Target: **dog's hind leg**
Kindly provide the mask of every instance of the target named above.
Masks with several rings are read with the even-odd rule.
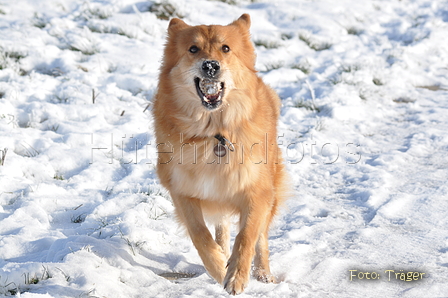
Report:
[[[218,245],[220,245],[227,259],[230,257],[230,231],[229,227],[230,225],[230,221],[228,217],[227,216],[223,216],[220,222],[215,225],[215,240]]]
[[[268,236],[270,226],[273,218],[276,214],[280,205],[284,199],[286,188],[285,184],[284,165],[280,163],[276,165],[276,174],[274,178],[275,198],[270,212],[267,218],[266,224],[261,232],[257,243],[255,256],[254,259],[254,265],[253,276],[258,280],[267,283],[271,282],[276,283],[276,278],[270,273],[269,259]]]
[[[196,248],[201,258],[208,273],[217,281],[222,285],[226,272],[226,265],[227,259],[223,252],[222,247],[216,243],[206,225],[204,219],[201,207],[201,203],[198,199],[181,196],[173,196],[173,201],[175,205],[177,214],[181,222],[185,225],[194,245]]]
[[[276,278],[270,273],[269,258],[268,237],[269,225],[273,215],[273,213],[271,213],[267,223],[264,228],[260,235],[256,246],[256,250],[254,260],[254,267],[253,276],[259,281],[267,283],[276,282]]]
[[[247,197],[243,199],[245,206],[241,206],[241,229],[236,238],[231,256],[228,262],[228,269],[224,281],[224,286],[227,292],[234,295],[242,292],[249,281],[251,264],[255,254],[255,248],[262,232],[266,230],[265,226],[269,223],[272,202],[274,196],[272,188],[255,188],[255,187],[246,193]]]

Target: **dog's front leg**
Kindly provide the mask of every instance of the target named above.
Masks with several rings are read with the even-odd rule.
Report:
[[[228,293],[233,295],[242,293],[249,280],[250,276],[251,263],[255,254],[255,247],[262,231],[265,230],[265,227],[268,222],[266,219],[270,216],[273,194],[272,190],[263,189],[259,189],[250,193],[244,200],[247,204],[241,209],[240,231],[236,237],[231,257],[228,262],[228,266],[227,273],[224,280],[224,287]]]
[[[227,269],[225,268],[227,259],[224,254],[221,246],[216,243],[206,225],[204,219],[201,207],[201,203],[198,199],[181,196],[173,196],[173,201],[179,218],[186,227],[194,245],[196,248],[201,258],[208,273],[217,281],[222,284]]]

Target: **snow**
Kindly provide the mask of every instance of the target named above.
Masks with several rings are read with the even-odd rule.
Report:
[[[279,128],[282,147],[295,192],[275,221],[270,235],[271,267],[280,284],[263,284],[252,279],[241,297],[446,297],[448,292],[448,183],[448,33],[448,1],[411,0],[395,1],[302,1],[284,0],[257,2],[237,0],[236,4],[199,0],[165,0],[175,8],[175,14],[191,24],[227,24],[246,12],[252,16],[251,34],[256,45],[258,74],[278,92],[283,104]],[[168,21],[157,18],[158,12],[151,12],[154,2],[127,0],[102,1],[48,0],[44,1],[18,0],[0,2],[0,162],[0,229],[0,295],[23,297],[228,297],[227,293],[208,276],[191,242],[175,220],[169,196],[159,183],[154,170],[156,159],[150,105],[155,90]],[[381,278],[369,280],[350,277],[352,272],[375,272]],[[401,272],[424,273],[421,280],[400,281]],[[170,273],[184,273],[187,278],[167,279]]]

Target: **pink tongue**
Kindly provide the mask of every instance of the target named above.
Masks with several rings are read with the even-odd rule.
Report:
[[[219,98],[219,94],[215,95],[207,95],[206,97],[208,101],[215,101]]]

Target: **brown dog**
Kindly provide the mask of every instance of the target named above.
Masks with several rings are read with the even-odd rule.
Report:
[[[190,26],[176,17],[170,21],[157,92],[154,102],[153,110],[159,162],[157,168],[160,180],[169,191],[173,200],[178,219],[186,228],[209,274],[226,288],[230,294],[240,294],[249,282],[252,260],[254,259],[254,276],[262,282],[276,282],[269,269],[268,231],[270,223],[285,195],[285,171],[277,141],[277,122],[279,115],[280,100],[273,90],[265,85],[254,70],[255,58],[254,48],[250,40],[250,16],[244,13],[239,19],[226,26]],[[230,243],[229,220],[232,215],[239,215],[240,231],[236,237],[232,253],[230,255]],[[215,240],[206,225],[205,218],[215,225]]]

